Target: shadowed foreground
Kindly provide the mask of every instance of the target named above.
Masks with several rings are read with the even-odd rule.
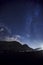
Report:
[[[1,59],[0,63],[1,62],[4,64],[27,64],[25,65],[30,64],[39,64],[43,63],[43,51],[37,52],[39,51],[35,52],[17,52],[13,53],[11,50],[10,53],[6,54],[7,53],[0,54],[0,61]]]
[[[23,64],[27,64],[25,65],[30,64],[35,64],[33,65],[38,64],[42,64],[43,62],[43,51],[32,51],[34,50],[26,45],[22,45],[16,42],[14,43],[15,42],[10,43],[12,42],[7,43],[9,42],[0,42],[0,63],[3,64],[1,63],[6,64],[21,64],[19,65]],[[25,51],[23,52],[18,52],[20,51]],[[29,52],[26,52],[27,49]],[[13,48],[12,49],[12,47],[13,47]],[[31,51],[31,52],[30,53],[30,51]]]

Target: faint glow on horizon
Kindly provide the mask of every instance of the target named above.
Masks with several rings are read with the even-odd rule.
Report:
[[[41,45],[41,50],[43,50],[43,45]]]

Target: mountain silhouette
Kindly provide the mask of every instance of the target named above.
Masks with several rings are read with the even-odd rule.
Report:
[[[39,48],[36,48],[33,50],[38,51],[43,50],[40,46]]]
[[[21,52],[32,51],[33,49],[29,47],[25,44],[23,45],[20,43],[16,41],[10,41],[12,42],[4,41],[0,41],[0,50],[2,51],[6,51],[4,50],[8,51],[19,52]]]
[[[29,52],[27,51],[32,51],[34,49],[31,48],[26,44],[23,45],[24,51]]]

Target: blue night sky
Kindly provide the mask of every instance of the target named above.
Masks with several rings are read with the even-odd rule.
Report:
[[[5,24],[7,28],[8,27],[10,29],[12,37],[14,35],[20,35],[21,37],[20,41],[21,41],[29,45],[30,47],[34,48],[41,47],[39,46],[43,45],[43,7],[42,3],[39,3],[38,0],[37,0],[36,4],[35,1],[30,2],[32,1],[24,2],[26,1],[22,2],[8,1],[5,2],[5,1],[0,4],[0,23],[4,24],[4,26]]]

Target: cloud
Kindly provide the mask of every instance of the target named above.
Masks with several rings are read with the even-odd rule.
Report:
[[[10,33],[12,33],[10,29],[2,23],[0,23],[0,33],[4,31],[5,29],[8,34],[9,32],[9,35],[3,35],[5,34],[2,35],[1,33],[0,37],[0,41],[9,41],[7,42],[13,41],[17,41],[21,43],[21,39],[22,39],[21,35],[15,34],[17,35],[13,35]],[[11,36],[10,37],[10,35],[11,35]]]
[[[1,34],[0,41],[20,41],[21,37],[20,35],[14,35],[10,34],[12,33],[10,29],[2,23],[0,23],[0,32],[4,32],[2,31],[6,30],[7,33],[9,33],[9,35],[6,34],[6,36],[3,34],[2,36]],[[11,35],[11,36],[10,37],[10,35]],[[4,28],[5,28],[5,29],[4,29]]]
[[[1,27],[0,32],[4,31],[4,28],[2,28]]]
[[[0,32],[4,31],[4,27],[6,29],[9,34],[11,34],[11,30],[5,25],[2,23],[0,23],[0,28],[1,26]]]
[[[22,37],[19,35],[13,35],[13,37],[21,39],[20,38]]]
[[[22,37],[19,35],[15,35],[11,37],[9,36],[7,37],[6,35],[6,37],[1,40],[3,41],[19,41],[20,43],[20,39]]]
[[[16,39],[13,37],[5,37],[4,41],[14,41]]]

